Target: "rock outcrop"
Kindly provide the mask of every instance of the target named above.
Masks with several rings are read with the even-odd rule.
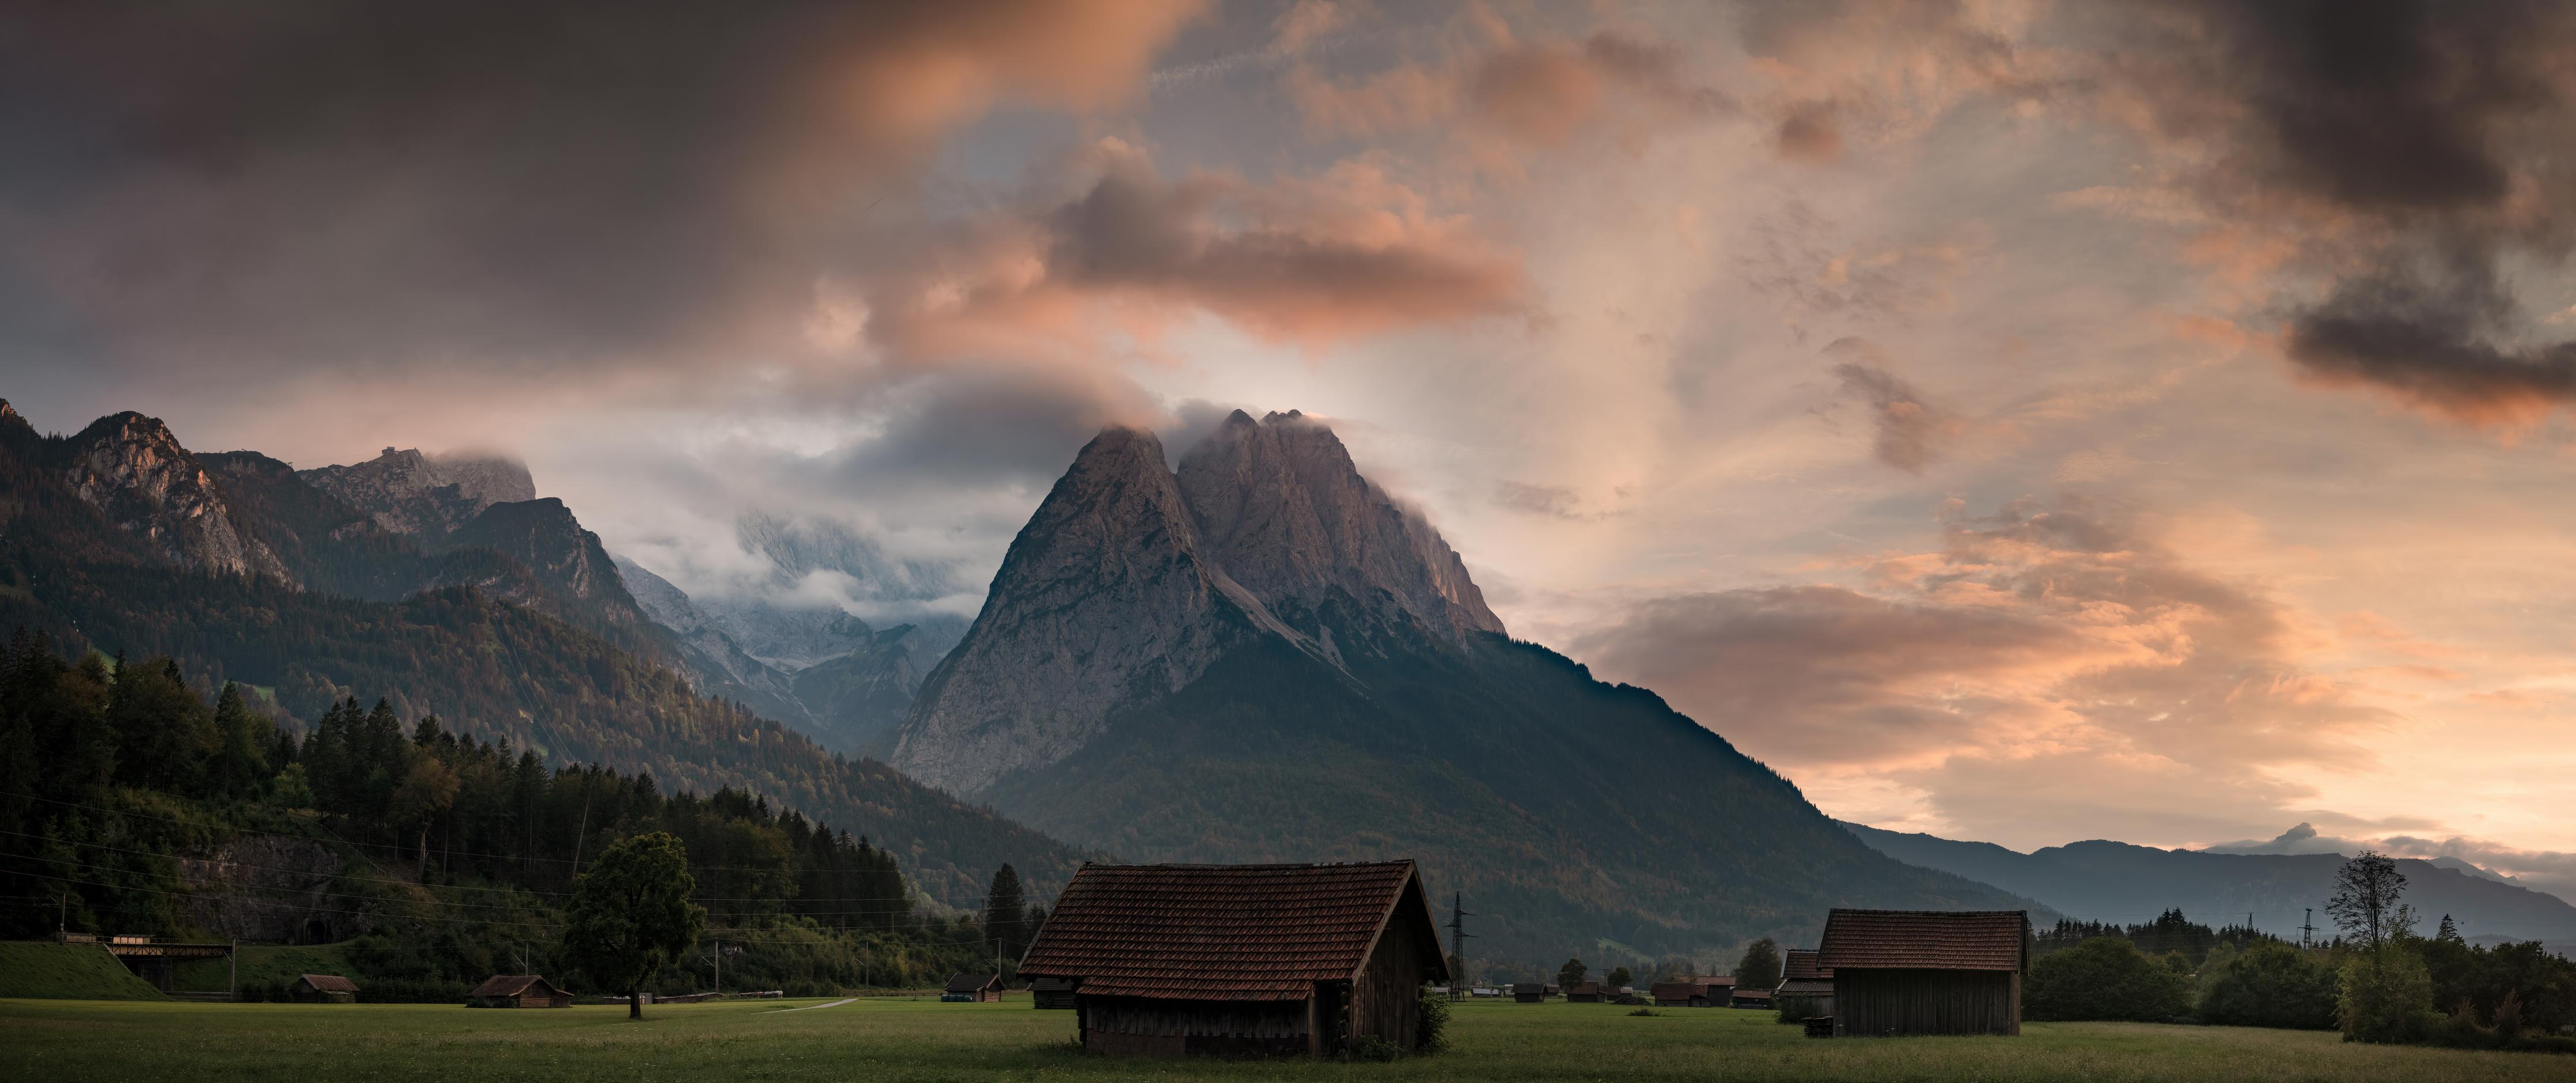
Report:
[[[378,524],[397,533],[435,538],[465,526],[493,504],[535,500],[537,494],[524,464],[491,457],[432,457],[414,449],[399,450],[387,446],[376,459],[357,464],[328,466],[297,472],[307,483],[373,516]]]
[[[234,515],[217,480],[182,446],[160,420],[129,411],[103,417],[70,440],[64,478],[81,500],[98,509],[123,529],[144,540],[157,556],[184,567],[233,576],[264,576],[292,586],[296,582],[269,546]]]
[[[1087,444],[1012,544],[968,635],[927,679],[893,751],[895,765],[918,778],[969,795],[1008,773],[1057,763],[1097,735],[1112,708],[1125,701],[1176,691],[1193,680],[1230,647],[1265,634],[1307,643],[1202,552],[1194,519],[1152,433],[1113,427]]]
[[[584,529],[560,499],[546,498],[493,504],[449,535],[444,542],[455,549],[484,549],[507,558],[528,572],[542,592],[525,597],[505,595],[518,604],[558,611],[556,615],[599,628],[640,631],[650,625],[596,534]]]

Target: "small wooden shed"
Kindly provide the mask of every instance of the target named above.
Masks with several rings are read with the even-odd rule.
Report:
[[[1828,1017],[1833,1014],[1832,970],[1819,964],[1817,951],[1810,949],[1791,949],[1785,952],[1782,981],[1774,994],[1774,1006],[1798,1019]]]
[[[1075,1008],[1074,986],[1070,980],[1058,978],[1039,978],[1033,980],[1029,985],[1034,1009],[1071,1009]]]
[[[999,973],[977,974],[954,974],[949,980],[940,999],[944,1002],[977,1002],[998,1003],[1002,998],[1005,987]]]
[[[1529,982],[1527,983],[1515,983],[1512,987],[1512,993],[1516,1003],[1544,1003],[1548,998],[1547,986],[1543,983]]]
[[[1730,1006],[1738,1008],[1753,1008],[1768,1009],[1772,1007],[1774,990],[1770,988],[1750,988],[1740,987],[1732,990],[1729,1000]]]
[[[1020,965],[1022,976],[1071,981],[1083,1047],[1111,1054],[1319,1055],[1341,1051],[1353,1040],[1372,1036],[1409,1049],[1418,1039],[1422,985],[1450,980],[1419,873],[1411,861],[1314,865],[1085,865],[1076,871]]]
[[[467,1005],[471,1007],[516,1008],[567,1008],[572,1006],[573,994],[558,987],[539,975],[494,975],[468,993]]]
[[[290,999],[297,1002],[320,1003],[353,1003],[358,990],[354,983],[342,976],[332,975],[303,974],[287,989]]]
[[[1601,982],[1588,980],[1575,984],[1566,991],[1566,1000],[1575,1003],[1604,1003],[1604,990]]]
[[[2019,1035],[2022,983],[2029,956],[2029,928],[2026,911],[1955,912],[1836,909],[1829,914],[1816,965],[1832,970],[1835,1036],[1888,1036],[1934,1034]]]

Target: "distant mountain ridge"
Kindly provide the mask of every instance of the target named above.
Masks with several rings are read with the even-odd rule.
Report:
[[[2247,920],[2268,933],[2295,938],[2312,908],[2320,925],[2335,873],[2346,858],[2332,853],[2258,854],[2159,849],[2105,840],[2084,841],[2022,853],[1989,843],[1956,841],[1923,834],[1899,833],[1846,822],[1842,826],[1877,850],[1910,864],[1947,871],[2033,898],[2078,919],[2143,923],[2165,908],[2178,907],[2193,918],[2213,925]],[[2576,950],[2576,907],[2556,896],[2515,885],[2485,871],[2402,857],[2397,864],[2409,881],[2404,898],[2429,920],[2448,913],[2466,935],[2494,935],[2549,942],[2563,951]]]
[[[376,511],[422,497],[449,509],[467,487],[449,478],[425,489],[378,486],[379,510],[351,506],[277,460],[253,452],[191,453],[155,418],[115,414],[70,437],[44,437],[0,400],[0,625],[42,631],[67,648],[174,657],[192,681],[240,680],[260,700],[307,722],[346,696],[387,697],[405,720],[436,712],[456,731],[506,739],[563,763],[597,763],[705,792],[736,785],[893,850],[922,889],[945,902],[976,898],[994,867],[1009,861],[1040,886],[1061,884],[1085,853],[913,781],[879,762],[846,759],[683,678],[680,647],[647,619],[603,548],[557,499],[489,500],[519,493],[500,483],[482,484],[464,499],[482,504],[453,529],[415,534],[389,529]],[[395,517],[424,528],[446,520]]]
[[[1786,781],[1643,689],[1603,684],[1555,652],[1509,639],[1455,552],[1423,518],[1362,477],[1330,427],[1295,412],[1255,419],[1239,410],[1170,469],[1158,439],[1142,430],[1109,428],[1084,447],[1014,541],[965,640],[931,673],[904,724],[892,761],[911,774],[1071,838],[1133,859],[1206,861],[1420,859],[1437,893],[1464,891],[1482,953],[1551,962],[1604,938],[1650,953],[1695,953],[1714,965],[1754,935],[1810,941],[1833,905],[2019,909],[2033,904],[1988,886],[1888,859],[1833,825]]]

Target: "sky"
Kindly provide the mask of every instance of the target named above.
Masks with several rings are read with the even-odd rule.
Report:
[[[255,448],[303,466],[364,460],[386,445],[516,455],[612,547],[700,595],[760,589],[736,524],[747,510],[843,534],[902,573],[899,593],[848,580],[816,592],[874,616],[893,602],[971,614],[1004,547],[1078,446],[1104,424],[1150,425],[1178,444],[1232,407],[1328,417],[1366,473],[1437,523],[1514,633],[1645,687],[1784,773],[1834,816],[2027,849],[2092,837],[2163,846],[2379,846],[2576,886],[2576,503],[2562,496],[2576,458],[2576,156],[2576,11],[2542,3],[1464,3],[949,0],[858,5],[545,3],[59,8],[0,15],[0,391],[40,427],[66,432],[120,408],[162,416],[193,449]]]

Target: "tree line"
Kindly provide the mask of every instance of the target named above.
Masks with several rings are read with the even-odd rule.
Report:
[[[310,914],[304,939],[344,939],[347,958],[377,980],[378,1000],[408,993],[443,999],[486,974],[543,962],[583,868],[626,838],[660,834],[690,858],[692,903],[707,911],[710,936],[734,935],[727,975],[825,989],[920,984],[1017,957],[1045,911],[1029,904],[1015,868],[1002,867],[986,900],[929,898],[908,883],[895,853],[738,788],[667,794],[648,773],[550,762],[537,749],[453,732],[432,715],[405,727],[389,703],[344,698],[323,711],[308,735],[278,723],[241,684],[228,682],[209,699],[171,659],[61,658],[44,635],[19,631],[0,652],[0,895],[0,935],[31,939],[62,925],[82,931],[204,937],[209,905],[243,901]],[[277,898],[274,885],[212,882],[182,864],[267,835],[298,851],[334,854],[327,889]],[[655,979],[682,989],[713,970],[712,944],[696,963],[676,952]]]

